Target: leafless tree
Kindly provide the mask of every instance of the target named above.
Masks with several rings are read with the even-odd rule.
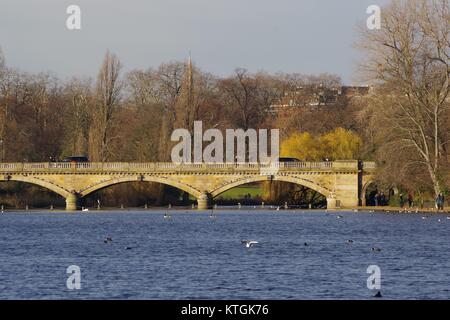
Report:
[[[450,107],[449,98],[450,14],[448,0],[395,0],[382,10],[382,29],[373,31],[363,30],[360,46],[368,57],[362,69],[375,86],[371,101],[372,107],[378,119],[375,123],[379,128],[379,134],[382,140],[381,145],[392,152],[389,162],[399,159],[404,166],[427,171],[432,189],[436,195],[444,190],[444,171],[449,140],[450,139],[447,119]],[[419,172],[410,171],[411,175]]]
[[[123,85],[119,77],[122,66],[118,57],[107,52],[97,78],[96,91],[96,104],[92,114],[92,123],[89,141],[90,152],[91,158],[95,161],[106,161],[111,154],[110,144],[116,137],[111,135],[111,131],[115,114],[117,110],[121,96],[121,92]]]

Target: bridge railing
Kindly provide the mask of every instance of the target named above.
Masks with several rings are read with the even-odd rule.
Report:
[[[371,170],[376,169],[376,162],[372,161],[366,161],[368,162],[363,162],[362,168],[365,170]]]
[[[224,171],[228,172],[241,171],[248,171],[253,172],[271,170],[289,171],[296,170],[326,170],[330,171],[337,170],[358,170],[358,161],[335,161],[333,162],[284,162],[264,164],[260,163],[204,163],[180,164],[168,162],[164,163],[159,162],[151,163],[113,162],[98,163],[94,162],[78,163],[61,162],[31,163],[0,163],[0,172],[63,172],[108,172],[112,171],[119,172],[163,172],[172,171],[179,172],[202,171]],[[364,162],[363,169],[375,169],[376,166],[374,162]]]

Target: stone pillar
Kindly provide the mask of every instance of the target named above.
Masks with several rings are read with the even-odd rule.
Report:
[[[340,201],[335,199],[336,198],[327,198],[327,209],[335,209],[340,208]]]
[[[75,194],[70,194],[66,199],[66,210],[69,211],[74,211],[78,209],[79,207],[79,197]]]
[[[211,201],[211,197],[209,193],[205,192],[204,192],[198,197],[197,201],[198,205],[198,210],[207,210],[212,208]]]

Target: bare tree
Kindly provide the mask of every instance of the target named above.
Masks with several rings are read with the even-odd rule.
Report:
[[[450,27],[449,0],[395,0],[383,10],[382,30],[373,31],[363,30],[362,35],[361,47],[367,55],[367,60],[363,65],[363,70],[375,86],[371,101],[375,116],[380,120],[375,122],[385,151],[390,149],[390,161],[400,160],[404,166],[427,171],[432,189],[436,195],[444,190],[444,169],[450,135],[446,118],[449,112],[449,72],[450,42],[449,37]],[[417,174],[412,170],[410,174]]]
[[[280,95],[275,92],[277,88],[274,84],[273,78],[266,74],[260,73],[255,75],[249,74],[246,69],[237,68],[234,76],[221,80],[219,84],[219,88],[222,93],[224,106],[228,109],[228,115],[232,118],[231,122],[244,130],[251,128],[258,128],[260,124],[264,121],[266,116],[268,116],[270,107],[274,101],[278,100]]]
[[[65,123],[65,135],[64,152],[67,155],[84,155],[88,150],[89,131],[91,119],[91,114],[90,109],[93,105],[93,95],[90,81],[86,81],[74,79],[66,85],[64,92],[66,102]]]
[[[92,113],[92,124],[89,139],[89,146],[91,158],[95,161],[106,161],[111,154],[110,143],[116,138],[111,135],[111,131],[115,113],[119,104],[122,84],[119,78],[122,66],[120,60],[113,54],[107,52],[104,59],[103,63],[98,75],[96,87],[96,106]]]

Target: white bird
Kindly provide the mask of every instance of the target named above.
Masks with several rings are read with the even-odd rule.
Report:
[[[339,219],[343,218],[343,216],[339,215],[336,217]]]
[[[248,248],[252,247],[254,245],[259,243],[257,241],[247,240],[242,240],[241,243],[242,244],[246,246]]]
[[[87,208],[85,208],[81,211],[86,212],[90,210]]]
[[[209,216],[209,218],[214,220],[217,219],[217,215],[216,215],[213,213],[212,212]]]
[[[164,215],[164,219],[171,219],[172,218],[170,214],[169,216],[166,212]]]

